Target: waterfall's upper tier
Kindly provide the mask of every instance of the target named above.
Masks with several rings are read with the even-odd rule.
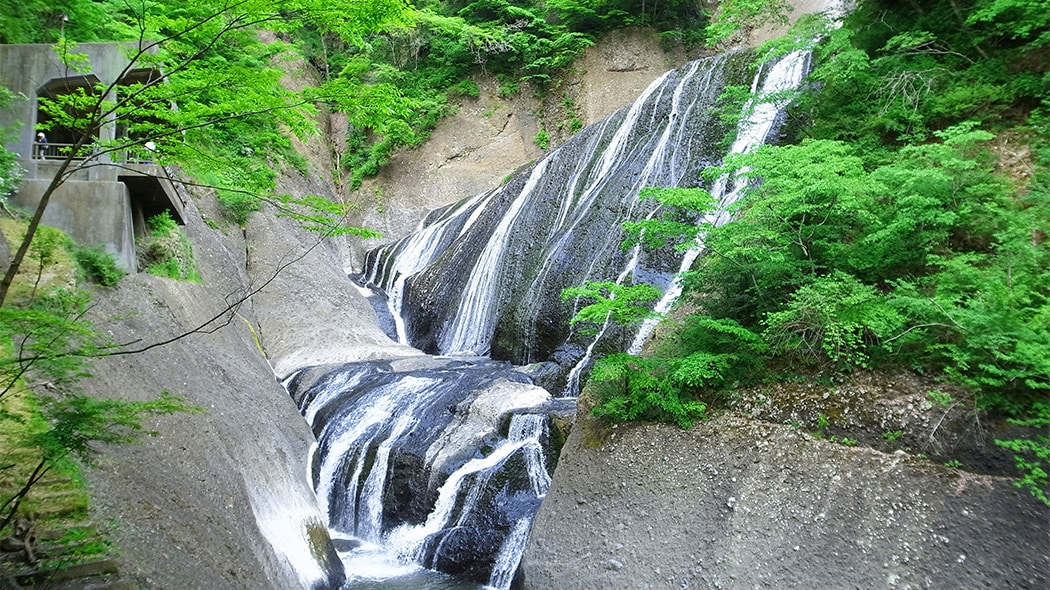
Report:
[[[417,233],[368,254],[366,279],[388,292],[393,312],[404,320],[399,326],[401,339],[429,353],[487,355],[521,364],[561,357],[571,365],[582,355],[590,337],[575,333],[568,324],[581,302],[561,299],[562,290],[588,281],[647,282],[665,288],[679,267],[680,254],[669,248],[654,252],[620,248],[626,236],[620,225],[648,218],[656,212],[656,202],[638,199],[643,187],[709,187],[700,174],[707,167],[720,164],[731,147],[731,128],[715,112],[725,88],[736,84],[758,89],[766,74],[750,72],[752,54],[740,52],[695,61],[656,80],[634,104],[589,127],[549,155],[511,177],[505,185],[434,212]],[[616,329],[606,330],[607,347],[623,350],[629,336]]]

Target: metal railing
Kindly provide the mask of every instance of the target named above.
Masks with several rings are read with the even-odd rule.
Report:
[[[50,160],[62,160],[66,159],[73,148],[75,144],[59,143],[33,143],[33,159]],[[86,158],[86,155],[79,155],[73,159],[81,160]]]
[[[33,143],[32,159],[39,160],[65,160],[73,150],[75,144],[63,143]],[[153,164],[155,149],[144,148],[140,149],[133,149],[110,152],[110,161],[115,162],[138,164]],[[97,154],[94,149],[82,149],[81,153],[75,155],[73,159],[80,161],[88,159]]]

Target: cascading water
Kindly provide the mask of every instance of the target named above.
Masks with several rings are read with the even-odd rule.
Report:
[[[554,360],[559,366],[543,384],[551,390],[576,395],[579,373],[587,366],[590,356],[628,348],[633,335],[616,326],[606,326],[600,339],[574,330],[569,323],[580,303],[560,300],[562,290],[588,281],[647,282],[666,290],[679,270],[681,256],[669,248],[654,252],[633,248],[625,252],[618,246],[627,235],[620,229],[623,221],[637,221],[653,215],[660,205],[637,198],[644,187],[704,186],[703,168],[721,163],[727,153],[740,153],[761,144],[775,130],[782,105],[761,101],[737,130],[738,139],[728,151],[721,141],[730,131],[713,113],[725,86],[746,83],[763,95],[795,87],[806,69],[807,55],[796,51],[754,75],[748,74],[749,53],[733,53],[698,61],[662,76],[632,105],[584,131],[496,191],[455,206],[457,213],[441,217],[442,228],[429,225],[422,231],[443,245],[441,251],[430,251],[430,262],[409,276],[391,270],[399,267],[399,245],[369,254],[369,273],[363,278],[401,302],[407,342],[427,352],[440,354],[483,353],[520,365]],[[403,244],[417,243],[419,233],[402,240]],[[724,198],[719,209],[724,212],[733,199]]]
[[[497,588],[508,588],[514,574],[509,565],[520,553],[520,528],[530,522],[550,484],[550,471],[556,459],[550,423],[569,421],[574,405],[553,401],[546,391],[529,383],[530,377],[506,363],[480,358],[436,358],[420,356],[387,361],[363,362],[305,369],[285,381],[319,442],[312,474],[320,505],[329,515],[328,526],[344,560],[350,584],[394,577],[396,588],[445,588],[450,581],[425,573],[424,567],[447,572]]]
[[[632,335],[608,325],[599,339],[574,332],[568,324],[577,302],[560,302],[560,291],[588,280],[645,281],[668,287],[680,263],[674,251],[621,250],[621,222],[653,216],[658,205],[636,198],[645,186],[698,186],[703,168],[720,163],[727,151],[718,144],[728,131],[711,109],[727,84],[751,83],[753,88],[783,88],[797,83],[805,66],[768,68],[753,79],[747,72],[750,56],[741,52],[695,62],[654,82],[636,103],[588,129],[499,188],[433,212],[414,235],[367,254],[363,282],[385,292],[399,340],[441,357],[417,357],[304,369],[285,382],[319,440],[313,471],[315,487],[353,588],[459,588],[454,581],[423,569],[438,570],[499,590],[512,588],[532,518],[547,490],[563,432],[552,426],[570,421],[574,402],[552,398],[548,391],[574,393],[590,354],[625,349]],[[768,127],[745,144],[752,147],[769,135],[774,116]],[[506,363],[476,356],[487,352]],[[393,578],[389,586],[375,581]]]
[[[544,159],[533,168],[524,187],[512,202],[508,210],[503,214],[485,246],[460,296],[457,314],[451,318],[451,327],[442,334],[440,350],[446,354],[458,354],[487,355],[489,351],[489,342],[494,314],[497,273],[501,266],[500,262],[507,251],[511,228],[523,210],[540,180],[544,177],[548,161]]]
[[[752,152],[764,143],[789,101],[785,99],[775,97],[780,93],[795,88],[808,69],[810,54],[804,51],[795,51],[773,64],[760,86],[757,76],[750,91],[755,98],[744,107],[748,114],[738,125],[736,138],[728,154],[744,154]],[[745,187],[738,176],[730,179],[726,174],[716,180],[709,194],[717,201],[717,209],[708,215],[705,221],[720,226],[730,220],[728,208],[739,199]],[[644,321],[628,350],[632,354],[639,353],[659,320],[650,319]],[[653,310],[660,314],[666,313],[681,292],[681,285],[674,279]],[[681,262],[679,272],[686,272],[703,250],[702,235],[695,245],[686,252]]]
[[[444,211],[439,210],[437,215],[430,215],[437,219],[422,227],[405,239],[388,246],[379,248],[376,252],[382,252],[383,256],[371,256],[373,264],[387,263],[388,267],[382,269],[375,266],[369,269],[368,275],[372,277],[389,277],[389,282],[381,281],[388,296],[388,312],[395,322],[397,339],[401,344],[408,344],[402,312],[402,296],[406,279],[428,265],[448,246],[450,241],[472,226],[477,215],[465,216],[464,213],[472,210],[480,211],[486,201],[497,191],[490,191],[466,200]]]

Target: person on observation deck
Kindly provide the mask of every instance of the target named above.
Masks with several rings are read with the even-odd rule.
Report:
[[[45,158],[46,152],[47,138],[43,132],[38,132],[36,136],[34,150],[36,157],[41,158]]]

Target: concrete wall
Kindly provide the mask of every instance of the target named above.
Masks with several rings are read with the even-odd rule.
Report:
[[[83,67],[78,66],[79,72],[66,65],[58,54],[48,45],[22,44],[0,45],[0,84],[22,97],[0,111],[0,125],[7,126],[17,123],[18,127],[13,138],[5,144],[7,149],[20,154],[26,158],[30,157],[36,131],[38,102],[36,93],[52,80],[69,79],[93,82],[97,80],[107,85],[119,79],[129,64],[125,45],[113,43],[84,43],[76,46],[75,53],[86,55],[88,59],[87,65]],[[100,139],[112,139],[113,127],[108,125],[102,129]]]
[[[61,229],[82,245],[92,247],[100,245],[107,251],[115,255],[118,266],[127,272],[136,272],[136,262],[133,217],[130,192],[125,183],[103,181],[71,180],[64,183],[52,196],[42,219],[42,224]],[[27,208],[34,207],[49,184],[50,179],[36,180],[24,180],[14,200],[15,205]]]
[[[73,53],[86,56],[87,61],[75,69],[65,64],[59,54],[49,45],[0,45],[0,84],[14,92],[17,98],[5,108],[0,109],[0,126],[16,129],[13,135],[6,143],[6,148],[20,155],[20,163],[27,173],[12,203],[22,208],[32,211],[61,166],[62,161],[35,159],[33,153],[38,121],[39,95],[47,88],[60,93],[66,88],[100,84],[109,87],[133,71],[128,55],[133,46],[114,43],[84,43],[76,46]],[[103,245],[105,250],[115,255],[119,266],[129,272],[136,272],[133,209],[147,208],[152,215],[159,209],[172,209],[176,220],[183,221],[181,206],[167,178],[157,173],[158,166],[125,166],[124,169],[108,165],[108,156],[100,156],[98,162],[73,171],[52,198],[43,217],[43,223],[63,230],[81,244],[87,246]],[[98,140],[114,140],[115,120],[109,120],[98,129]],[[137,180],[130,187],[119,176],[149,176],[149,181]]]

